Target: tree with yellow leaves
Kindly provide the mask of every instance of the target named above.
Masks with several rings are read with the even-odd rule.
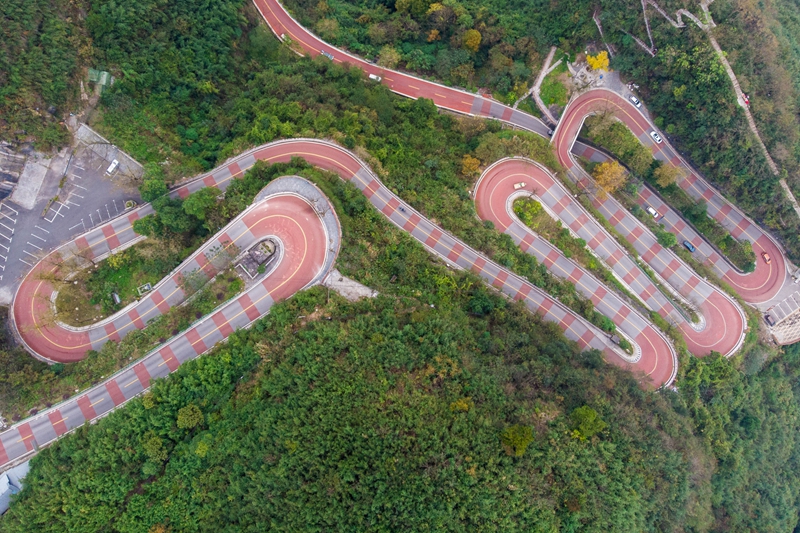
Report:
[[[612,193],[617,190],[625,184],[627,177],[625,169],[616,161],[602,163],[597,166],[592,173],[595,180],[601,188],[600,198],[604,198],[607,193]]]
[[[607,70],[609,66],[609,59],[607,51],[601,51],[596,56],[587,55],[587,61],[590,67],[594,70]]]
[[[478,170],[480,166],[480,160],[468,154],[465,154],[462,160],[462,171],[464,175],[469,176],[474,175]]]
[[[464,47],[473,52],[477,52],[482,40],[482,36],[480,32],[474,29],[469,29],[464,33],[463,38],[463,43]]]
[[[388,68],[395,68],[399,62],[401,58],[400,54],[393,46],[388,45],[382,47],[379,53],[379,57],[377,63],[381,66]]]
[[[679,172],[677,168],[671,165],[665,164],[661,164],[654,172],[654,176],[659,187],[663,188],[667,187],[675,182],[679,176]]]

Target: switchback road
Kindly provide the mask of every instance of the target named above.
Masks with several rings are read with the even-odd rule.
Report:
[[[148,387],[151,380],[176,370],[182,362],[197,357],[238,329],[261,317],[275,302],[289,297],[297,291],[322,280],[333,264],[340,242],[339,224],[325,198],[313,185],[299,178],[283,178],[270,183],[249,208],[235,219],[132,308],[121,311],[103,324],[77,333],[54,321],[38,322],[49,312],[42,300],[50,301],[51,286],[34,273],[22,283],[13,304],[17,329],[31,351],[46,359],[72,361],[80,358],[89,349],[146,325],[144,321],[178,303],[182,297],[177,273],[205,268],[210,259],[199,255],[236,240],[243,248],[268,236],[280,240],[282,256],[278,265],[265,279],[135,363],[96,386],[0,433],[0,466],[10,465],[86,422],[101,418]],[[183,197],[209,185],[224,189],[231,179],[241,175],[259,160],[277,164],[298,156],[321,169],[333,172],[360,189],[380,212],[451,266],[472,271],[489,284],[561,327],[567,336],[582,347],[600,349],[608,361],[641,374],[644,383],[656,386],[672,382],[677,366],[642,357],[644,351],[634,338],[635,353],[631,356],[620,349],[607,335],[536,287],[494,263],[426,219],[382,185],[373,172],[352,153],[332,143],[318,140],[299,139],[272,143],[250,150],[171,193]],[[130,227],[131,221],[150,212],[150,205],[84,235],[61,247],[62,254],[88,248],[99,258],[136,238]],[[54,268],[54,262],[44,259],[32,272]],[[321,202],[329,207],[319,209]]]

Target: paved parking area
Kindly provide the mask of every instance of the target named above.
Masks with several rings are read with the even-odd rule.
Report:
[[[127,201],[142,202],[134,183],[136,178],[141,175],[142,167],[116,147],[85,126],[81,126],[77,136],[78,141],[71,158],[62,165],[52,165],[42,185],[32,209],[25,209],[9,199],[0,202],[0,303],[10,303],[19,281],[40,259],[62,244],[81,234],[122,214]],[[120,163],[110,176],[106,171],[114,159]]]

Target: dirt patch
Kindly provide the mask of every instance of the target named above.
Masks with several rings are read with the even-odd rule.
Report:
[[[356,301],[362,298],[373,298],[377,296],[378,292],[356,281],[346,277],[337,270],[333,269],[323,282],[323,285],[335,291],[345,298],[350,301]]]

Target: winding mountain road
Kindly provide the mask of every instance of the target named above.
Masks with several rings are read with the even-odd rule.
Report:
[[[787,276],[787,265],[781,249],[771,238],[702,179],[677,153],[666,141],[658,145],[648,133],[655,130],[642,112],[617,93],[603,89],[595,89],[579,96],[572,101],[566,110],[553,136],[559,160],[576,179],[588,179],[586,175],[576,162],[571,152],[585,118],[594,114],[610,113],[623,122],[642,143],[651,149],[655,158],[677,168],[681,174],[676,183],[695,200],[705,202],[708,206],[708,213],[724,227],[737,239],[746,239],[750,241],[757,256],[755,272],[747,274],[739,271],[720,255],[676,215],[665,221],[683,240],[688,240],[698,247],[716,271],[747,303],[762,304],[774,299],[785,283]],[[641,205],[652,205],[662,216],[669,208],[646,188],[640,196]],[[622,208],[618,203],[611,199],[602,205],[595,205],[606,213],[613,213]],[[770,264],[765,263],[760,256],[766,251],[772,259]]]
[[[783,254],[775,242],[692,170],[667,143],[656,145],[649,137],[649,131],[654,129],[645,116],[622,96],[605,89],[592,89],[569,102],[552,140],[556,147],[561,162],[577,180],[588,179],[570,154],[584,119],[595,112],[610,112],[625,123],[647,146],[652,146],[655,157],[681,167],[687,176],[678,183],[696,199],[702,199],[709,204],[709,214],[722,223],[734,237],[751,239],[756,253],[767,252],[773,259],[769,265],[760,260],[753,274],[740,273],[677,216],[675,226],[668,228],[695,244],[724,279],[738,291],[745,301],[766,310],[788,296],[781,288],[790,277]],[[732,299],[697,276],[674,253],[659,246],[652,232],[625,212],[613,199],[608,199],[599,209],[627,239],[632,242],[641,256],[675,292],[691,302],[703,316],[705,323],[691,325],[683,317],[674,319],[684,333],[691,350],[698,355],[715,351],[730,355],[741,345],[746,322],[743,312]],[[542,135],[547,135],[548,127],[536,118],[487,98],[416,77],[409,74],[381,67],[327,44],[298,23],[277,0],[253,0],[256,6],[274,33],[284,40],[288,38],[310,55],[330,54],[334,62],[352,64],[371,74],[382,77],[382,82],[394,92],[412,98],[428,97],[440,108],[480,117],[493,118]],[[652,308],[664,316],[672,316],[667,305]]]
[[[644,329],[642,317],[621,301],[614,291],[609,289],[587,272],[570,261],[543,239],[537,237],[513,216],[512,201],[522,191],[532,192],[566,226],[586,242],[589,248],[609,266],[617,277],[652,310],[680,327],[690,351],[697,356],[707,355],[713,350],[729,356],[741,345],[744,328],[744,316],[734,302],[690,272],[685,275],[694,276],[692,296],[703,293],[704,297],[698,305],[703,318],[699,324],[691,324],[617,243],[582,207],[554,176],[535,163],[518,159],[509,159],[491,165],[481,176],[475,191],[478,214],[483,219],[492,221],[498,228],[511,236],[523,250],[533,255],[559,277],[569,280],[624,332],[635,339]],[[680,266],[673,264],[674,276],[683,274]],[[515,185],[525,184],[523,189],[516,189]]]
[[[183,300],[179,274],[209,268],[213,251],[235,242],[242,250],[264,238],[273,237],[281,243],[281,259],[266,278],[135,363],[96,386],[0,433],[0,467],[13,464],[81,425],[106,415],[148,387],[151,380],[176,370],[181,363],[199,356],[239,328],[246,327],[269,311],[273,304],[323,279],[333,265],[340,244],[340,228],[331,207],[318,189],[299,177],[277,179],[268,185],[248,208],[154,288],[144,299],[101,323],[77,332],[55,321],[39,322],[39,318],[47,315],[53,286],[35,273],[56,268],[54,260],[44,258],[20,286],[14,300],[12,319],[29,350],[43,358],[55,361],[76,361],[109,340],[116,340]],[[663,361],[650,356],[651,348],[642,349],[634,338],[635,353],[631,356],[620,349],[606,334],[533,285],[486,258],[432,223],[387,189],[363,162],[350,152],[330,142],[308,139],[277,141],[251,150],[170,193],[183,198],[207,185],[223,189],[258,161],[273,163],[286,162],[297,156],[324,170],[331,171],[358,187],[375,207],[396,226],[408,232],[426,248],[452,266],[474,272],[486,282],[563,329],[566,336],[585,348],[600,349],[608,361],[641,374],[644,385],[657,386],[673,381],[677,368],[676,360]],[[132,221],[153,212],[148,204],[62,246],[55,252],[63,256],[89,248],[96,259],[137,239],[131,228]]]
[[[713,350],[730,356],[742,343],[746,322],[743,312],[733,300],[692,272],[679,258],[656,243],[653,235],[611,198],[594,204],[663,280],[697,308],[703,319],[692,325],[626,253],[622,247],[580,206],[558,180],[534,161],[508,158],[487,168],[475,188],[476,206],[481,217],[492,222],[557,275],[569,280],[615,323],[633,345],[633,354],[624,353],[608,336],[546,293],[485,257],[429,221],[386,188],[363,162],[350,152],[330,142],[296,138],[254,148],[170,193],[183,198],[205,186],[224,188],[259,160],[275,163],[299,157],[356,185],[379,211],[449,265],[474,272],[486,282],[563,329],[566,336],[585,348],[598,348],[609,362],[633,370],[646,386],[670,386],[678,372],[676,351],[660,331],[617,295],[515,219],[510,206],[518,193],[513,183],[524,183],[569,229],[581,236],[645,305],[680,327],[693,354],[704,355]],[[138,302],[101,323],[84,328],[69,328],[49,317],[53,287],[47,276],[58,275],[58,261],[74,253],[98,259],[139,239],[132,229],[133,220],[153,212],[148,204],[66,244],[38,264],[21,283],[12,305],[12,320],[29,351],[51,361],[74,362],[110,340],[117,340],[185,299],[180,277],[197,269],[213,276],[215,252],[232,244],[244,249],[268,236],[281,242],[279,263],[255,285],[129,367],[96,386],[0,433],[0,467],[15,463],[82,424],[103,417],[148,387],[151,380],[176,370],[182,362],[199,356],[240,327],[245,327],[269,311],[272,304],[322,280],[333,265],[341,239],[338,220],[321,192],[302,178],[290,177],[273,181],[259,194],[254,203]],[[787,278],[785,261],[778,245],[694,173],[668,144],[649,143],[649,121],[619,94],[594,89],[571,101],[553,137],[559,159],[575,180],[589,179],[576,163],[572,151],[585,117],[609,110],[653,150],[655,156],[688,172],[679,185],[692,195],[709,203],[709,212],[738,238],[750,238],[756,252],[767,251],[773,258],[772,266],[760,263],[753,275],[739,273],[722,258],[709,252],[708,259],[747,302],[765,306],[779,294]],[[293,20],[277,0],[253,0],[263,17],[280,39],[291,39],[311,55],[330,54],[336,62],[348,62],[376,75],[395,92],[412,98],[428,97],[440,108],[475,116],[498,119],[545,136],[549,128],[538,119],[487,98],[380,67],[327,45]],[[697,247],[708,246],[696,235],[690,239]],[[657,205],[646,193],[641,200]]]

